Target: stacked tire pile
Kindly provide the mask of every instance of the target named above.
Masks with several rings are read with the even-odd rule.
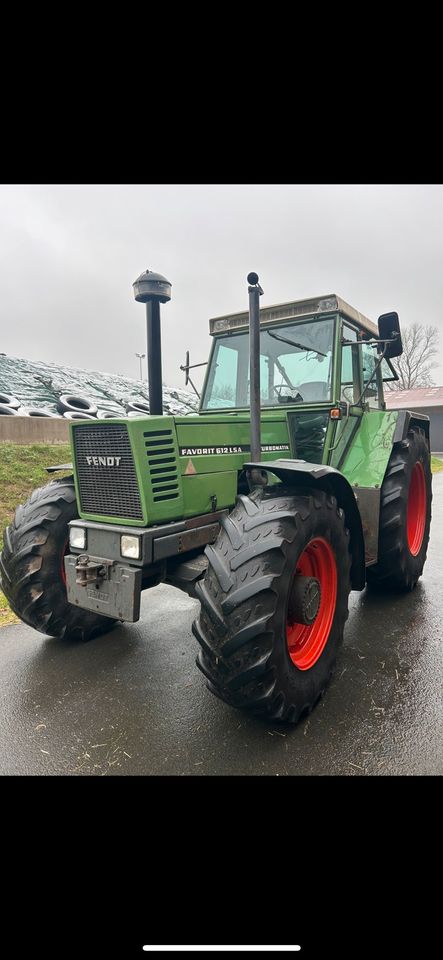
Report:
[[[61,396],[57,402],[58,413],[51,412],[50,410],[39,407],[34,407],[22,406],[20,402],[16,397],[6,394],[0,394],[0,415],[27,416],[35,417],[56,418],[65,417],[69,419],[88,418],[94,419],[97,412],[97,407],[93,405],[91,401],[86,398],[75,397],[67,395]]]
[[[123,414],[106,411],[99,410],[95,404],[88,398],[69,395],[62,395],[57,402],[57,408],[64,417],[71,420],[86,419],[99,419],[118,418]],[[139,417],[149,415],[149,405],[141,401],[136,401],[132,402],[127,402],[125,408],[127,417]]]
[[[97,419],[98,410],[96,406],[89,398],[65,394],[60,396],[57,402],[57,408],[61,416],[69,420],[88,420]]]
[[[85,420],[104,419],[121,417],[123,414],[99,410],[92,400],[86,397],[64,394],[59,397],[56,404],[58,413],[54,413],[44,408],[22,406],[19,400],[12,395],[0,393],[0,415],[43,417],[58,418],[62,417],[69,420]],[[142,401],[127,401],[125,408],[127,417],[139,417],[149,415],[149,405]]]
[[[0,393],[0,415],[17,415],[21,405],[19,401],[14,397],[10,395]]]

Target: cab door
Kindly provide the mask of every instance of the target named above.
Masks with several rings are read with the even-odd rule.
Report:
[[[357,341],[361,335],[359,330],[342,321],[341,342],[341,375],[340,398],[342,413],[341,420],[337,421],[337,426],[330,449],[328,463],[339,470],[360,424],[362,413],[362,407],[356,404],[362,392],[363,384],[361,345]]]

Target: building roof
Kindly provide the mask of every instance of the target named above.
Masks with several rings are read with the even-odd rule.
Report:
[[[385,390],[385,398],[387,409],[412,409],[425,407],[443,406],[443,386],[430,387],[432,386],[405,390],[397,390],[393,391]]]
[[[278,322],[291,319],[298,320],[304,317],[310,317],[323,313],[338,312],[356,324],[372,336],[378,336],[378,327],[368,318],[335,294],[328,294],[314,299],[293,301],[260,308],[260,324]],[[249,314],[247,310],[242,312],[211,318],[209,322],[211,335],[234,329],[249,327]]]

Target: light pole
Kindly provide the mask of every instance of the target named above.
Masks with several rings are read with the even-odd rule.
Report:
[[[135,353],[135,355],[139,358],[140,364],[140,380],[143,380],[142,371],[142,359],[145,358],[146,355],[143,353]]]

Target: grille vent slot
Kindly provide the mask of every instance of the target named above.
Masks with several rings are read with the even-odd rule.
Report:
[[[175,449],[173,433],[171,429],[144,432],[145,442],[152,493],[153,503],[177,499],[180,495],[180,490],[178,478],[178,467]]]

